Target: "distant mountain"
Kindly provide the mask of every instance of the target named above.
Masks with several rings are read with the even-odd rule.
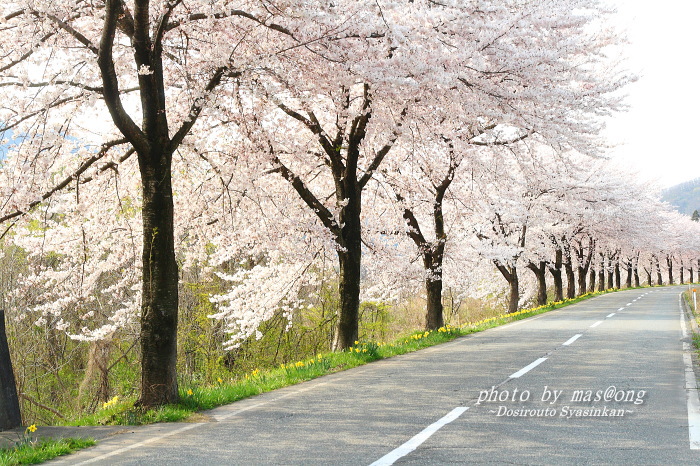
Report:
[[[675,207],[680,212],[687,215],[692,215],[694,210],[700,210],[700,178],[699,178],[676,185],[667,189],[662,192],[662,199]]]

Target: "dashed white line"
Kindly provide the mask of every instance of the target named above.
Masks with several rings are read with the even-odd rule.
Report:
[[[581,334],[576,334],[564,343],[563,342],[562,346],[568,346],[572,344],[575,341],[583,335]]]
[[[618,311],[622,311],[626,308],[622,307],[618,309]]]
[[[616,313],[612,313],[608,315],[607,314],[606,318],[610,318],[614,316]]]
[[[626,306],[629,306],[633,303],[629,302],[631,303],[627,303]]]
[[[518,378],[525,374],[546,360],[548,359],[546,358],[539,358],[537,360],[525,367],[509,376],[509,378]]]
[[[590,326],[590,328],[594,328],[598,326],[604,322],[605,321],[600,321],[596,322]]]
[[[458,418],[462,414],[470,408],[466,407],[457,407],[441,419],[429,426],[402,445],[371,464],[370,466],[386,466],[394,464],[397,460],[405,456],[413,451],[441,428]]]

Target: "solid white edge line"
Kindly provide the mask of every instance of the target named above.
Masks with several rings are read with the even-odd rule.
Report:
[[[441,428],[458,418],[462,414],[470,408],[466,407],[457,407],[442,418],[429,426],[402,445],[371,464],[370,466],[386,466],[391,465],[399,459],[405,456],[413,451]]]
[[[509,378],[518,378],[525,374],[546,360],[548,359],[546,358],[540,358],[538,359],[527,366],[523,368],[509,376]]]
[[[603,323],[605,321],[598,321],[596,322],[589,327],[590,328],[594,328]]]
[[[612,313],[608,315],[607,314],[606,318],[610,318],[614,316],[616,313]]]
[[[581,334],[576,334],[564,343],[563,342],[562,346],[568,346],[572,344],[575,341],[583,335]]]
[[[698,390],[696,376],[692,364],[692,360],[690,355],[691,347],[687,341],[683,341],[683,360],[685,368],[685,386],[687,402],[689,439],[689,448],[692,450],[700,450],[700,399],[698,396]],[[680,300],[683,296],[679,297],[680,319],[682,334],[684,340],[690,337],[685,321],[684,312]]]

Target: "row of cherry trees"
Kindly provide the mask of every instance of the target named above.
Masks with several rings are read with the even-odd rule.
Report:
[[[0,106],[0,116],[8,150],[0,171],[1,239],[25,251],[29,265],[12,296],[22,316],[78,339],[99,340],[138,323],[142,366],[141,403],[148,406],[177,400],[177,329],[182,275],[196,276],[198,281],[224,280],[229,289],[211,297],[230,337],[227,348],[260,334],[260,324],[280,314],[289,317],[312,301],[308,292],[321,282],[337,282],[338,307],[332,347],[347,348],[358,338],[359,303],[369,300],[389,302],[424,287],[429,329],[443,325],[443,286],[468,294],[489,294],[501,289],[495,270],[509,283],[511,312],[528,299],[531,289],[542,302],[551,276],[557,299],[594,286],[610,286],[621,268],[636,278],[642,269],[658,275],[661,267],[694,273],[695,249],[691,225],[657,201],[653,192],[598,158],[605,151],[598,137],[603,117],[622,109],[620,89],[631,80],[612,57],[620,40],[605,24],[609,12],[590,0],[546,1],[239,1],[123,0],[38,2],[22,0],[0,6],[0,87],[7,97]]]

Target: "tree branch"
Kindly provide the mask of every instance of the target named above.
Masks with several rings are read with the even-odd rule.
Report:
[[[48,191],[43,194],[40,199],[31,202],[26,210],[17,210],[4,216],[0,217],[0,224],[25,214],[33,208],[70,184],[95,163],[104,157],[108,152],[113,147],[127,143],[129,141],[125,138],[116,140],[103,144],[99,152],[82,163],[78,169]],[[120,158],[120,163],[127,159],[135,151],[132,147],[125,155]],[[105,171],[109,167],[104,167],[100,171]]]
[[[134,122],[125,110],[121,101],[118,81],[112,56],[112,51],[119,14],[122,10],[120,0],[106,0],[106,11],[103,32],[100,43],[100,47],[98,55],[98,63],[102,77],[105,101],[114,123],[137,151],[144,154],[148,153],[149,145],[147,138],[141,130]]]

